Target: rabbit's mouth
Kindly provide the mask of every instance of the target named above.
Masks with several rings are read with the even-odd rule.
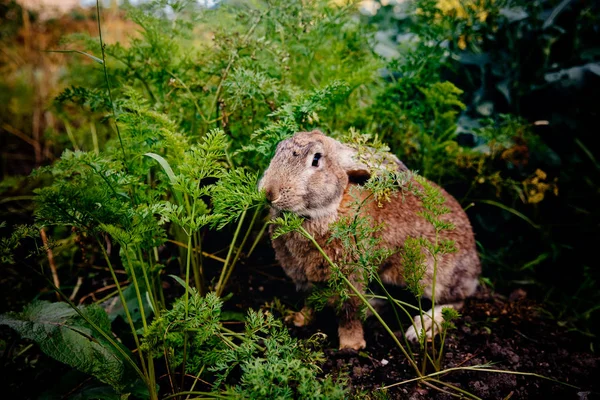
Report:
[[[291,202],[286,200],[282,195],[276,199],[270,202],[270,206],[274,208],[278,211],[287,211],[295,213],[299,215],[303,215],[302,212],[306,209],[303,206],[295,205]]]
[[[312,220],[316,220],[320,219],[325,218],[329,219],[333,217],[334,219],[337,215],[337,204],[332,204],[328,206],[317,209],[310,208],[303,206],[292,206],[290,205],[286,206],[282,204],[276,204],[276,202],[272,202],[270,206],[278,212],[288,211],[298,215],[306,219]]]

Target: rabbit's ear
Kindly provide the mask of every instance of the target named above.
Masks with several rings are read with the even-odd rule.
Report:
[[[359,161],[357,151],[354,149],[346,145],[336,141],[336,153],[338,156],[338,162],[347,174],[350,182],[357,183],[365,183],[371,176],[371,169],[367,163]]]
[[[338,160],[341,166],[346,172],[351,182],[363,184],[370,178],[372,174],[380,174],[390,170],[408,171],[408,168],[394,155],[390,153],[377,153],[374,149],[367,147],[367,152],[360,157],[357,150],[349,146],[336,141],[336,152],[338,155]]]

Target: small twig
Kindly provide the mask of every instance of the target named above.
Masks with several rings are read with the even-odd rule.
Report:
[[[482,350],[479,350],[474,353],[474,354],[469,357],[468,357],[457,365],[456,366],[456,367],[460,367],[464,365],[464,364],[472,359],[478,355],[481,351]]]
[[[256,273],[262,275],[268,278],[269,278],[270,281],[273,280],[283,281],[284,282],[288,280],[285,278],[276,276],[260,270],[261,269],[259,269],[252,267],[247,268],[254,273]]]
[[[80,299],[79,304],[83,304],[85,300],[91,297],[94,301],[97,301],[96,294],[110,290],[117,287],[115,284],[110,284],[98,289],[93,292],[86,295]],[[129,284],[129,280],[126,280],[122,282],[119,282],[119,285],[123,287]]]
[[[58,275],[57,270],[52,251],[48,244],[48,240],[44,228],[40,228],[40,234],[43,244],[46,248],[48,258],[48,262],[50,267],[54,284],[58,288],[60,288],[60,283]],[[58,292],[56,294],[58,300],[60,300],[60,296]]]
[[[200,253],[205,257],[213,259],[222,263],[225,263],[226,259],[219,257],[214,254],[203,251],[198,251],[200,250],[193,248],[195,249],[192,249],[193,252]],[[169,239],[167,241],[185,249],[189,248],[188,247],[187,244],[183,243],[179,241]]]
[[[72,301],[74,301],[75,298],[83,283],[84,279],[82,276],[79,276],[77,280],[76,284],[70,297],[68,298]]]
[[[539,341],[529,337],[524,334],[518,330],[515,329],[514,331],[521,336],[526,339],[531,341],[535,343],[539,343]]]
[[[2,128],[8,132],[9,133],[15,136],[29,144],[33,147],[35,148],[37,145],[39,148],[39,143],[35,141],[24,133],[4,122],[2,122]]]
[[[193,376],[194,380],[194,381],[190,389],[190,391],[194,391],[196,385],[198,381],[200,381],[206,384],[211,385],[209,383],[205,381],[200,378],[201,375],[204,370],[205,367],[204,364],[196,376]],[[188,394],[185,400],[189,400],[191,394]]]

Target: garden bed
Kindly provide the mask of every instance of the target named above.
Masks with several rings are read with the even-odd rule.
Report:
[[[597,378],[600,372],[600,358],[590,350],[590,341],[584,336],[561,327],[555,321],[543,317],[541,304],[529,298],[525,290],[518,289],[506,295],[481,287],[477,294],[467,301],[454,330],[447,336],[443,368],[469,367],[491,363],[490,368],[526,374],[507,374],[478,371],[452,371],[439,379],[485,399],[542,399],[600,399],[600,383]],[[389,335],[375,319],[368,319],[365,324],[367,348],[359,352],[337,350],[337,337],[334,312],[324,309],[310,326],[300,328],[289,326],[293,336],[307,338],[319,333],[325,334],[324,351],[326,357],[322,372],[336,375],[347,374],[352,391],[357,397],[368,392],[373,398],[378,388],[415,378],[414,371]],[[301,307],[303,295],[296,293],[292,283],[276,265],[269,266],[250,269],[246,289],[239,287],[245,298],[236,299],[242,304],[247,302],[257,308],[269,304],[273,310],[273,297],[289,307]],[[388,388],[387,393],[389,399],[444,399],[453,397],[413,383]],[[543,378],[527,374],[536,374],[572,385],[568,386]],[[394,318],[389,311],[383,315],[390,323]],[[415,345],[412,350],[419,352]]]

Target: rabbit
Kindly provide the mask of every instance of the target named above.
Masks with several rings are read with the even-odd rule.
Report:
[[[351,187],[359,188],[363,199],[370,193],[361,185],[372,173],[373,165],[359,159],[358,151],[316,130],[311,132],[300,132],[280,142],[273,157],[258,184],[259,190],[263,190],[271,207],[271,216],[276,217],[282,211],[289,211],[305,218],[302,227],[310,233],[332,261],[339,264],[343,259],[344,250],[338,241],[329,241],[329,225],[340,217],[353,215],[357,210],[350,205],[354,200],[350,193]],[[462,308],[464,299],[476,292],[481,268],[472,227],[465,212],[455,198],[438,186],[445,199],[445,205],[451,211],[440,218],[455,225],[455,229],[441,232],[441,239],[454,240],[457,252],[441,255],[438,261],[434,315],[436,325],[442,321],[442,307]],[[385,223],[380,234],[380,244],[390,249],[401,249],[407,237],[425,237],[432,240],[436,237],[433,226],[417,213],[422,209],[421,202],[412,192],[400,190],[387,203],[368,202],[360,211],[373,219],[376,224]],[[314,283],[327,281],[331,273],[329,265],[314,245],[300,233],[294,231],[271,240],[276,259],[299,290],[307,290]],[[360,301],[357,296],[352,296],[338,310],[339,348],[359,350],[367,347],[359,311]],[[396,251],[379,266],[378,273],[384,284],[404,285],[403,269],[400,252]],[[412,325],[405,333],[408,340],[416,341],[423,329],[429,339],[432,334],[431,309],[423,319],[425,326],[421,326],[421,319],[417,314]],[[426,271],[422,282],[425,286],[424,297],[431,298],[432,291],[433,259],[428,256]],[[408,170],[394,155],[379,162],[385,164],[393,163],[398,170]],[[306,308],[295,316],[294,324],[301,325],[307,312]],[[270,233],[272,239],[275,226],[271,224]]]

